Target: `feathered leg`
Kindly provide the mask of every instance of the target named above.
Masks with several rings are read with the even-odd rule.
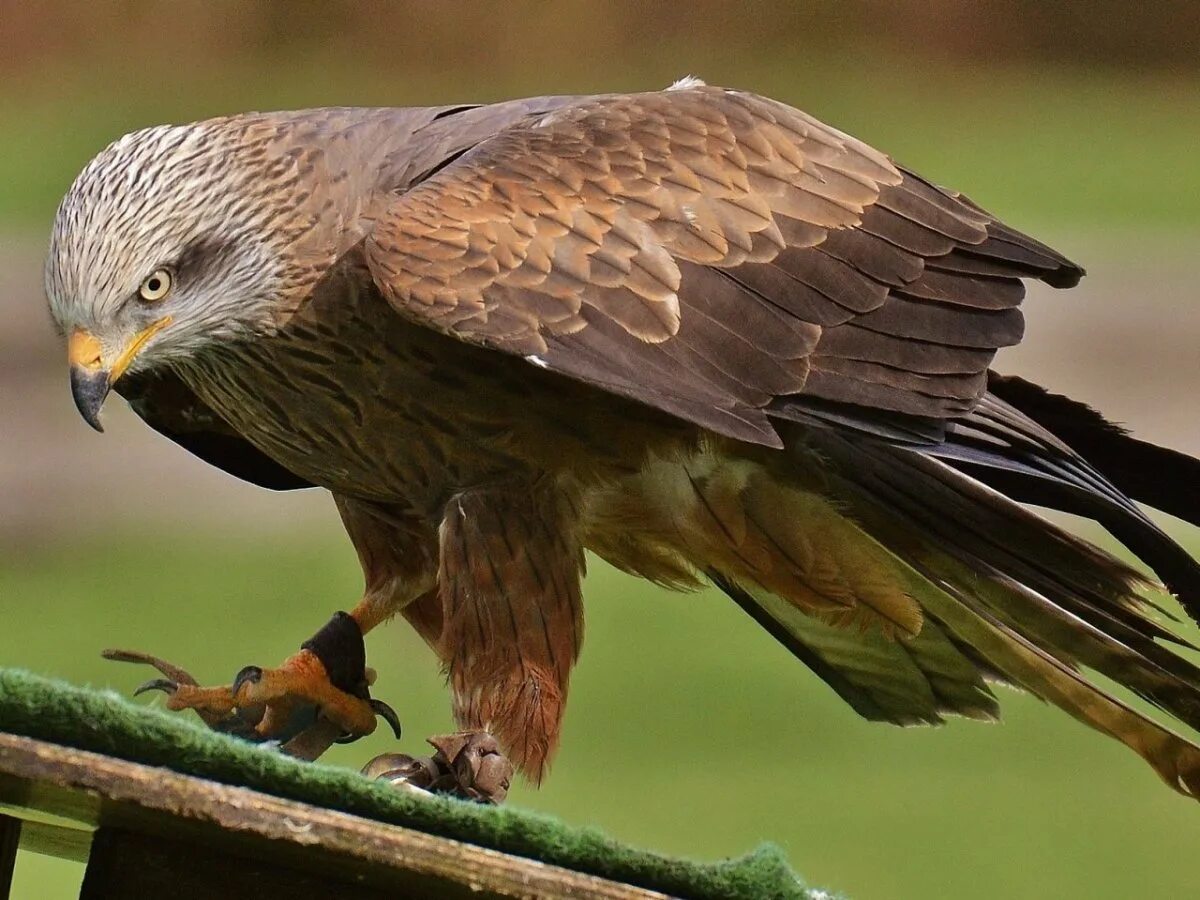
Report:
[[[442,603],[443,628],[436,646],[446,664],[453,693],[455,717],[462,729],[492,733],[520,771],[539,783],[557,745],[570,671],[579,651],[582,634],[581,576],[584,561],[577,533],[577,511],[570,498],[550,486],[523,483],[473,490],[457,495],[447,504],[440,530],[440,560],[438,587]]]

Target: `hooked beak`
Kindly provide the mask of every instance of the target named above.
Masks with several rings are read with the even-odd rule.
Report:
[[[158,320],[137,334],[111,364],[106,367],[102,346],[99,340],[87,330],[77,329],[71,334],[68,344],[68,359],[70,367],[70,385],[75,404],[84,420],[97,431],[103,432],[99,419],[100,411],[112,386],[123,374],[141,349],[151,337],[171,322],[172,317],[168,316]]]

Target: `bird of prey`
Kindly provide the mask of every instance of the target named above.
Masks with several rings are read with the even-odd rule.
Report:
[[[1084,273],[1074,262],[872,148],[779,101],[686,79],[665,90],[625,95],[546,97],[475,106],[325,109],[238,115],[124,135],[88,164],[58,207],[45,273],[50,308],[68,343],[71,386],[80,413],[93,427],[111,388],[153,428],[225,472],[274,490],[318,486],[330,491],[365,570],[365,593],[276,669],[246,667],[230,686],[173,685],[169,705],[219,716],[253,703],[266,710],[256,730],[270,736],[302,705],[352,736],[373,731],[379,706],[365,689],[363,635],[399,612],[444,663],[463,740],[493,739],[521,773],[540,781],[555,749],[583,628],[581,584],[586,549],[624,571],[673,589],[715,583],[865,718],[904,725],[998,716],[991,682],[1021,687],[1133,749],[1174,789],[1200,793],[1200,747],[1095,682],[1094,672],[1188,726],[1200,726],[1200,670],[1184,657],[1155,600],[1170,589],[1193,617],[1200,613],[1200,568],[1133,501],[1200,523],[1200,461],[1138,441],[1082,404],[989,369],[996,351],[1022,339],[1024,279],[1069,289]],[[1157,573],[1154,579],[1041,517],[1023,504],[1060,509],[1098,521]]]

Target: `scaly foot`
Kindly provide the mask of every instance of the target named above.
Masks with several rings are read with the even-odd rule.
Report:
[[[377,715],[385,719],[399,739],[401,726],[392,708],[368,695],[373,673],[366,668],[362,634],[354,618],[340,611],[292,657],[273,670],[249,665],[240,671],[230,686],[202,687],[183,669],[148,655],[123,651],[105,651],[106,658],[151,664],[167,677],[146,682],[134,694],[160,689],[168,694],[166,705],[171,710],[193,709],[211,728],[254,740],[284,741],[284,750],[312,759],[325,750],[332,741],[348,742],[375,731]]]
[[[495,738],[487,732],[461,732],[454,734],[431,737],[426,740],[436,751],[431,757],[413,757],[407,754],[390,753],[379,756],[367,763],[362,772],[366,776],[387,781],[393,784],[439,793],[446,793],[483,803],[500,804],[506,797],[515,768],[502,753]]]

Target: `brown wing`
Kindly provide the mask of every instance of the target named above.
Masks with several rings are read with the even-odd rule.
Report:
[[[315,486],[277,463],[248,442],[210,408],[176,375],[167,370],[124,376],[115,384],[115,390],[128,401],[132,409],[153,429],[210,464],[236,477],[272,490],[290,490]]]
[[[986,370],[996,350],[1021,339],[1022,276],[1036,276],[1058,286],[1074,285],[1083,271],[1048,248],[1005,227],[977,206],[895,166],[886,156],[792,108],[754,95],[706,86],[657,93],[591,98],[516,123],[467,152],[397,199],[366,240],[367,260],[384,295],[405,316],[466,341],[511,353],[738,438],[779,445],[769,417],[788,417],[788,404],[810,397],[937,419],[969,411],[986,388]]]

